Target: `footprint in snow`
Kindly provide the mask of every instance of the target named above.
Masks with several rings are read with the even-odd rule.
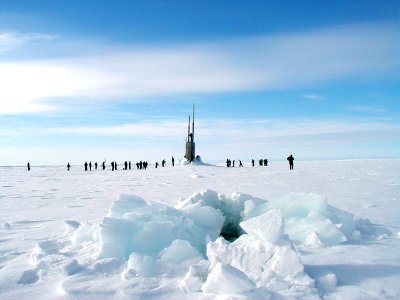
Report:
[[[32,270],[27,270],[23,272],[20,278],[17,282],[19,284],[28,285],[36,283],[39,279],[39,277],[37,273],[37,269],[30,269]]]

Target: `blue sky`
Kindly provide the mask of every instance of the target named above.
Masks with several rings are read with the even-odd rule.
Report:
[[[152,162],[173,156],[183,157],[187,117],[191,110],[192,103],[196,103],[196,151],[207,161],[222,161],[227,158],[247,160],[254,158],[285,159],[291,152],[298,160],[362,158],[388,158],[400,156],[400,36],[399,1],[235,1],[15,1],[1,0],[0,8],[0,165],[23,164],[29,161],[33,164],[80,164],[86,160],[148,160]]]

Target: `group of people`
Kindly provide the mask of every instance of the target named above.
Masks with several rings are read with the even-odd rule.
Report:
[[[90,160],[88,164],[87,160],[84,164],[85,171],[92,171],[92,166],[93,166],[91,161]],[[117,165],[116,162],[112,162],[111,165],[114,171],[114,167],[116,170]],[[102,168],[104,171],[106,167],[105,162],[104,160],[102,164]],[[99,169],[98,168],[98,163],[96,162],[95,161],[94,166],[95,170]],[[71,167],[70,163],[68,162],[67,166],[67,170],[69,171]]]
[[[226,162],[227,167],[235,167],[235,160],[227,159]],[[243,165],[240,159],[239,161],[239,167],[243,167]]]
[[[140,161],[136,163],[137,170],[147,169],[148,165],[148,161]],[[87,160],[84,164],[85,171],[92,171],[92,166],[93,166],[90,160],[88,164]],[[287,159],[289,163],[290,170],[293,170],[294,158],[291,154]],[[132,165],[130,161],[125,161],[123,170],[131,170]],[[227,159],[226,162],[227,167],[235,167],[235,160]],[[268,159],[259,159],[259,166],[268,166]],[[118,165],[116,161],[112,161],[111,164],[112,171],[116,170],[118,169]],[[105,170],[106,168],[106,163],[105,159],[102,163],[102,169]],[[161,163],[162,167],[166,167],[166,161],[164,158]],[[173,155],[171,161],[173,167],[175,164],[175,160]],[[31,171],[31,166],[28,161],[27,166],[28,171]],[[96,161],[94,164],[94,169],[97,170],[98,168],[98,164]],[[67,165],[67,170],[69,171],[71,167],[69,161]],[[255,166],[255,162],[253,158],[251,162],[253,167]],[[239,160],[239,167],[243,167],[241,160]],[[157,161],[155,164],[155,168],[158,168],[159,164]]]
[[[145,169],[146,170],[149,164],[147,161],[142,161],[142,160],[136,163],[136,168],[139,170]],[[130,170],[132,169],[132,165],[131,161],[125,161],[123,164],[123,170]],[[84,164],[84,170],[87,171],[92,171],[92,166],[93,166],[91,161],[90,160],[88,164],[87,160]],[[114,171],[118,170],[118,164],[116,161],[112,161],[111,164],[111,170]],[[165,167],[167,162],[164,158],[161,163],[162,167]],[[104,160],[102,164],[102,169],[105,170],[106,168],[106,161]],[[175,160],[173,156],[172,155],[171,161],[173,167],[175,164]],[[98,164],[96,161],[94,164],[94,169],[97,170],[98,168]],[[67,170],[69,171],[71,167],[70,163],[68,163],[67,166]],[[156,168],[160,165],[157,161],[155,164],[155,168]],[[28,162],[28,170],[30,170],[30,166]]]
[[[227,159],[226,162],[226,166],[229,167],[235,167],[235,160]],[[268,166],[268,159],[260,159],[259,162],[259,166]],[[252,166],[254,167],[255,165],[255,161],[253,158],[251,161]],[[243,167],[241,160],[239,160],[239,167]]]

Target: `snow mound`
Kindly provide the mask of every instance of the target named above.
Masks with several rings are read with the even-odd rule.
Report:
[[[34,263],[39,266],[46,255],[66,255],[65,261],[58,263],[67,279],[62,283],[62,289],[65,294],[77,292],[76,285],[84,289],[85,277],[100,274],[110,277],[119,276],[120,280],[131,284],[120,284],[127,289],[131,286],[144,293],[154,290],[154,286],[163,286],[166,293],[181,293],[236,294],[251,298],[266,298],[277,293],[285,297],[301,297],[305,295],[318,295],[314,280],[306,273],[294,243],[306,247],[317,247],[333,245],[346,241],[353,233],[355,225],[351,214],[328,205],[323,197],[312,194],[290,195],[276,201],[269,201],[240,193],[234,193],[229,197],[210,190],[206,190],[194,194],[178,203],[175,207],[129,195],[121,195],[112,205],[109,211],[100,224],[80,223],[70,220],[65,222],[71,244],[66,246],[52,240],[40,242],[34,250]],[[318,285],[324,290],[333,289],[336,284],[334,275],[329,274],[319,280]],[[37,278],[29,274],[20,280],[29,282]],[[117,291],[119,285],[113,285]]]
[[[190,165],[188,164],[197,165],[210,166],[210,164],[203,162],[200,156],[198,155],[191,161],[190,161],[185,158],[179,160],[178,164],[181,165]]]

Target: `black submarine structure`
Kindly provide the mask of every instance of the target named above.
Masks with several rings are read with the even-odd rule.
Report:
[[[185,158],[190,162],[192,162],[195,158],[195,151],[194,132],[194,125],[195,109],[195,105],[193,104],[192,124],[192,126],[190,123],[191,119],[189,114],[188,131],[186,145]]]

